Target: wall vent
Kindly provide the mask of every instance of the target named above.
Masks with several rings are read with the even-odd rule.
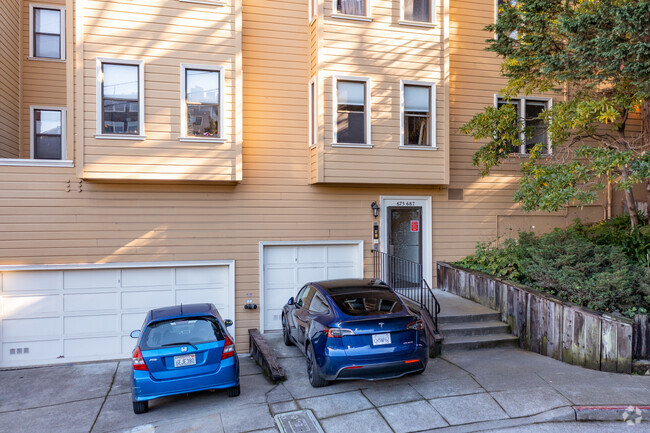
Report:
[[[464,190],[461,188],[449,188],[448,191],[448,200],[451,201],[463,201],[464,197]]]

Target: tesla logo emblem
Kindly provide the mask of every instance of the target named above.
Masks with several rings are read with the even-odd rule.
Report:
[[[379,324],[382,329],[384,325],[384,322],[380,322],[377,324]]]
[[[181,352],[187,352],[188,348],[186,346],[182,346],[184,347],[181,347]]]

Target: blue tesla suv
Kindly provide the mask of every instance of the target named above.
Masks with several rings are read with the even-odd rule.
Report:
[[[223,320],[214,305],[205,303],[184,305],[160,308],[149,311],[141,329],[132,332],[131,337],[138,339],[132,357],[132,393],[133,409],[136,414],[148,411],[148,401],[160,397],[211,389],[228,389],[229,396],[234,397],[240,395],[239,376],[239,362],[235,349],[234,340],[226,328],[232,325],[232,320]]]
[[[410,311],[395,292],[382,281],[375,279],[342,279],[308,283],[302,288],[295,298],[291,297],[283,309],[282,316],[283,338],[286,345],[297,345],[306,356],[309,381],[313,387],[326,386],[331,380],[350,379],[382,379],[399,377],[411,373],[420,373],[425,370],[428,359],[428,350],[423,323],[419,317]]]

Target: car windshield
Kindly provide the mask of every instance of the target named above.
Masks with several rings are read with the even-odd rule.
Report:
[[[343,292],[337,290],[336,293],[332,293],[332,297],[339,309],[344,313],[351,316],[368,316],[382,314],[389,314],[401,312],[403,309],[402,304],[395,293],[389,290],[367,290],[351,289]]]
[[[213,319],[205,317],[195,317],[155,322],[147,326],[141,342],[142,349],[155,349],[185,344],[192,345],[220,341],[225,339],[224,334],[219,324]]]

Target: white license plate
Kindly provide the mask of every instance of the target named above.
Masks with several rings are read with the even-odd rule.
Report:
[[[188,354],[190,355],[185,355],[175,356],[174,359],[174,367],[183,367],[187,366],[196,365],[196,361],[195,354]]]
[[[391,344],[391,337],[390,333],[383,333],[381,334],[374,334],[372,335],[372,339],[373,345],[380,345]]]

